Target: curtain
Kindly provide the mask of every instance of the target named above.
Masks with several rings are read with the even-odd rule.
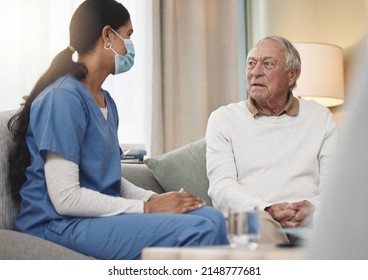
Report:
[[[242,1],[232,0],[153,0],[153,75],[152,120],[152,155],[158,155],[204,137],[208,118],[212,111],[223,105],[240,100],[243,89],[244,70],[240,66],[245,64],[245,26],[244,13],[239,13],[239,3]],[[238,23],[243,21],[243,25]]]

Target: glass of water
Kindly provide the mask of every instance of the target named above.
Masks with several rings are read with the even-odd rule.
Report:
[[[260,232],[259,212],[257,208],[249,210],[233,211],[229,211],[228,216],[228,234],[231,246],[234,247],[245,246],[251,249],[257,248],[259,242]]]

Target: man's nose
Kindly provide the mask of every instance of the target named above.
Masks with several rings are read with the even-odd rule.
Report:
[[[257,63],[252,70],[252,74],[256,76],[263,75],[264,71],[263,70],[262,64],[261,63]]]

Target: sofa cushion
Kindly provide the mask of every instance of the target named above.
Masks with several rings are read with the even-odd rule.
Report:
[[[129,181],[135,185],[144,189],[153,191],[157,193],[163,193],[164,191],[153,175],[151,171],[145,164],[123,163],[121,168],[122,170],[122,176]]]
[[[206,143],[204,138],[159,156],[149,158],[145,160],[146,165],[150,168],[155,178],[166,192],[171,191],[177,191],[181,188],[198,196],[206,201],[207,205],[212,206],[212,202],[208,195],[209,182],[207,177],[206,168]]]
[[[2,111],[0,114],[0,228],[9,229],[14,229],[14,220],[18,212],[18,204],[13,201],[10,190],[9,186],[8,177],[8,156],[9,150],[11,143],[11,135],[7,127],[7,124],[10,118],[16,111]]]
[[[89,257],[66,248],[59,245],[46,240],[42,239],[26,234],[10,230],[0,229],[0,260],[72,260],[83,260],[94,259],[91,257]]]

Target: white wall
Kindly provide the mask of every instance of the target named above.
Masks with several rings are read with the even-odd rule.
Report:
[[[293,41],[323,42],[328,43],[335,44],[345,49],[355,45],[363,36],[365,29],[365,0],[250,0],[252,32],[249,43],[253,44],[259,39],[267,35],[281,35]]]

